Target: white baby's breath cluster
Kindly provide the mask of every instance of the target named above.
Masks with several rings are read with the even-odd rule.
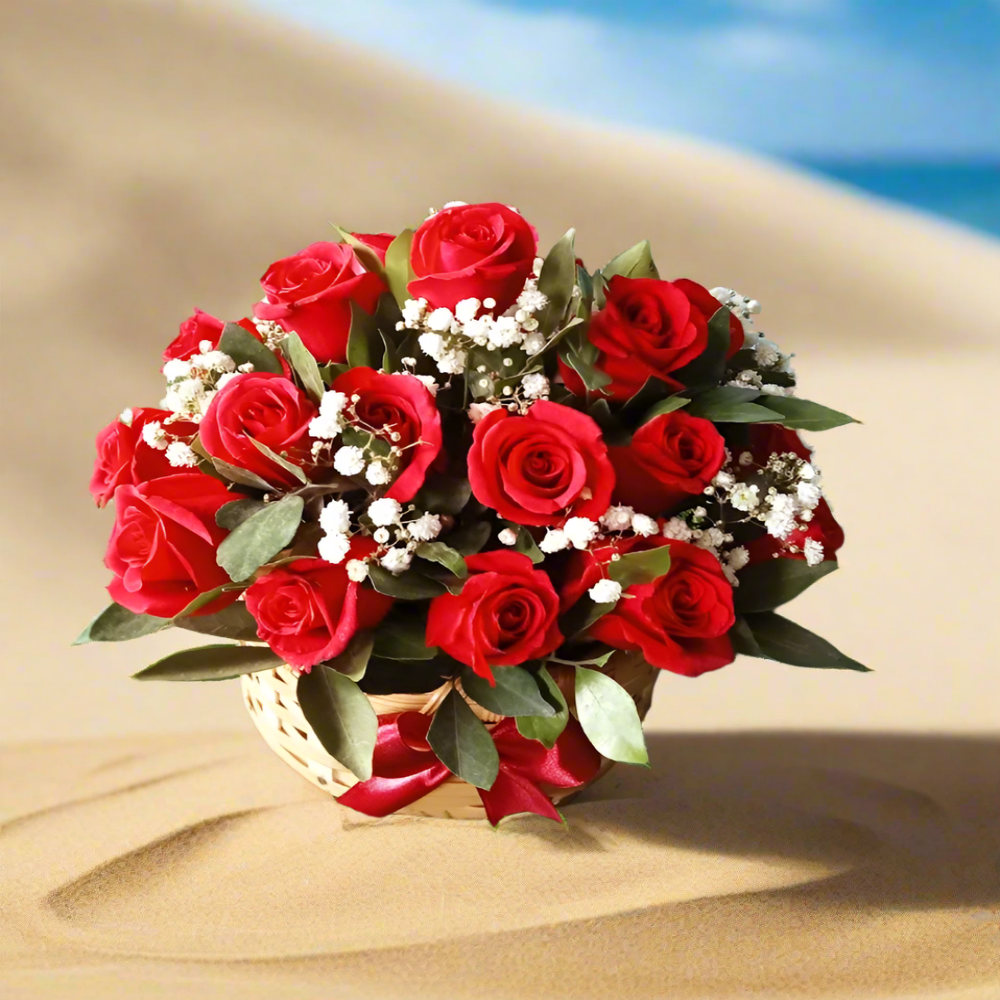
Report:
[[[764,395],[781,396],[790,396],[794,394],[794,387],[777,385],[768,381],[767,373],[780,373],[795,376],[790,364],[791,355],[784,354],[775,343],[754,329],[753,317],[759,314],[762,308],[759,301],[744,296],[730,288],[718,287],[711,290],[711,294],[740,320],[745,334],[743,347],[753,350],[755,368],[744,369],[734,374],[727,384],[734,387],[759,389]]]
[[[345,560],[350,551],[352,537],[358,533],[370,535],[379,547],[374,552],[362,559],[349,559],[345,567],[351,580],[359,583],[369,575],[368,563],[374,561],[394,575],[398,575],[410,568],[418,544],[435,540],[444,528],[441,515],[417,511],[412,505],[405,508],[395,499],[381,497],[368,503],[365,519],[359,519],[358,527],[352,527],[352,512],[348,503],[341,498],[328,501],[320,515],[320,526],[325,532],[318,545],[319,556],[328,562],[339,564]]]
[[[736,572],[745,566],[749,557],[746,549],[741,546],[731,547],[734,540],[733,534],[712,522],[705,507],[697,506],[667,520],[660,531],[664,537],[693,544],[707,551],[717,559],[731,585],[735,587],[739,585]]]
[[[522,347],[529,356],[542,352],[545,346],[536,314],[547,305],[547,297],[537,287],[537,276],[541,267],[541,258],[536,258],[533,274],[527,280],[516,302],[500,316],[494,315],[497,303],[491,298],[470,298],[459,301],[453,311],[447,308],[430,309],[426,298],[406,300],[402,310],[403,319],[396,325],[399,330],[407,329],[419,331],[418,343],[421,351],[435,361],[440,372],[451,375],[463,373],[466,369],[469,351],[477,345],[491,351]],[[514,365],[514,358],[506,358],[503,363],[509,367]]]
[[[166,362],[163,372],[167,382],[167,390],[160,407],[172,412],[168,422],[183,421],[196,423],[200,422],[217,390],[238,371],[235,361],[223,352],[214,349],[211,341],[206,340],[199,343],[199,352],[188,359],[172,359]],[[250,370],[252,366],[243,366],[239,371]]]

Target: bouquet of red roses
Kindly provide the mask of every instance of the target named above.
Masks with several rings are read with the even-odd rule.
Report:
[[[169,655],[135,675],[140,679],[211,680],[290,669],[303,717],[331,758],[354,776],[341,801],[378,816],[408,805],[454,775],[478,789],[489,819],[526,810],[557,818],[552,791],[582,787],[608,761],[647,762],[639,712],[611,666],[624,655],[658,670],[692,677],[730,664],[738,652],[800,666],[866,669],[774,610],[835,569],[844,534],[832,515],[811,450],[797,434],[848,424],[853,418],[797,396],[789,356],[753,328],[760,304],[729,289],[661,279],[645,241],[591,273],[576,256],[572,230],[541,258],[534,227],[514,209],[500,204],[451,204],[400,235],[339,233],[267,268],[252,316],[229,324],[196,310],[162,356],[167,391],[159,407],[126,409],[99,434],[91,491],[98,505],[114,502],[115,524],[106,555],[112,601],[77,641],[123,641],[173,627],[229,640]],[[437,691],[432,711],[377,714],[377,695]]]

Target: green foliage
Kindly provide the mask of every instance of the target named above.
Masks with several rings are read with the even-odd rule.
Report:
[[[649,241],[642,241],[615,257],[601,269],[601,274],[605,281],[616,275],[636,279],[646,278],[659,279],[659,273],[653,261]]]
[[[432,513],[456,515],[462,511],[471,497],[471,487],[466,477],[449,474],[433,474],[428,476],[413,502],[418,508]]]
[[[385,345],[374,316],[368,313],[352,300],[351,305],[351,324],[346,351],[347,363],[352,367],[366,367],[378,369],[381,365],[385,349]]]
[[[578,666],[576,670],[575,701],[576,713],[587,737],[600,753],[611,760],[644,765],[649,763],[640,719],[633,698],[615,680],[600,671]]]
[[[687,365],[670,374],[686,386],[716,385],[723,380],[730,341],[729,323],[731,314],[728,308],[722,306],[714,313],[708,324],[708,342],[705,350]]]
[[[759,613],[746,614],[743,619],[760,653],[749,653],[792,665],[806,667],[845,669],[868,672],[869,668],[848,657],[831,644],[803,627],[771,611]],[[740,641],[745,648],[749,648],[744,636]]]
[[[358,682],[365,676],[369,662],[372,656],[375,639],[372,632],[356,632],[340,655],[324,662],[324,666],[337,671],[354,682]]]
[[[570,229],[552,248],[544,260],[538,280],[538,289],[548,297],[548,302],[544,309],[537,315],[540,330],[547,336],[551,335],[558,327],[570,303],[577,276],[576,256],[574,246],[575,230]]]
[[[243,602],[237,601],[222,610],[211,615],[192,616],[176,619],[173,624],[183,629],[201,634],[239,641],[259,641],[257,633],[257,623]]]
[[[791,429],[814,431],[820,431],[859,421],[845,414],[822,405],[798,397],[776,396],[768,396],[767,406],[779,414],[778,422]]]
[[[380,658],[405,661],[421,661],[433,659],[439,652],[437,647],[429,647],[426,643],[426,616],[425,609],[404,605],[396,605],[382,622],[375,633],[373,655]]]
[[[504,526],[517,533],[517,540],[511,548],[515,551],[528,556],[533,564],[540,564],[544,559],[544,555],[539,548],[528,528],[509,521],[503,521]]]
[[[306,392],[315,403],[319,403],[325,391],[325,387],[319,367],[314,357],[306,347],[297,333],[291,331],[281,343],[282,350]]]
[[[74,641],[72,645],[81,645],[93,642],[110,642],[127,641],[149,635],[162,630],[171,624],[171,620],[133,612],[116,603],[112,603],[98,614],[81,634]]]
[[[334,759],[347,768],[362,782],[372,776],[372,757],[377,737],[377,717],[367,697],[350,677],[333,667],[321,664],[312,668],[311,672],[300,674],[297,686],[297,699],[306,719],[324,748]]]
[[[516,723],[518,730],[525,738],[537,740],[547,749],[552,748],[568,723],[569,713],[567,703],[558,686],[547,669],[543,667],[535,677],[545,699],[553,710],[553,714],[543,715],[528,715],[516,717]]]
[[[286,471],[292,474],[300,483],[305,484],[309,482],[308,478],[301,467],[275,452],[262,442],[252,437],[247,436],[247,440],[264,456]]]
[[[222,506],[216,513],[216,525],[230,531],[236,528],[251,516],[265,507],[264,501],[251,498],[245,498],[230,502]]]
[[[622,554],[618,560],[608,563],[608,574],[611,579],[621,585],[624,590],[631,586],[651,583],[668,573],[671,565],[670,546],[665,545],[642,551],[635,551]]]
[[[485,521],[470,521],[451,531],[447,536],[449,545],[464,556],[471,555],[480,552],[490,538],[492,531],[491,525]]]
[[[769,611],[792,600],[814,583],[836,570],[838,565],[835,560],[827,560],[811,567],[803,559],[779,558],[769,559],[746,567],[738,573],[739,587],[734,589],[734,605],[737,612],[746,613]]]
[[[396,301],[401,308],[410,297],[408,290],[408,283],[415,278],[410,263],[410,253],[414,232],[410,229],[405,229],[396,237],[387,250],[385,260],[385,269],[386,279],[391,292]]]
[[[354,249],[355,254],[366,270],[379,276],[382,280],[386,282],[386,273],[378,254],[370,247],[359,240],[348,231],[334,223],[333,227],[339,236],[341,241]]]
[[[257,474],[233,465],[215,457],[211,457],[210,461],[221,477],[230,482],[266,492],[272,491],[274,486]]]
[[[692,401],[688,398],[677,395],[668,397],[653,405],[644,415],[641,422],[645,424],[659,416],[671,413],[684,407]]]
[[[415,556],[438,564],[444,567],[457,577],[464,580],[468,575],[468,571],[462,554],[443,542],[432,541],[419,543],[415,550]]]
[[[616,602],[596,603],[586,593],[559,618],[559,628],[563,635],[569,638],[584,634],[600,617],[616,608]]]
[[[282,660],[266,646],[249,646],[225,644],[217,644],[189,649],[171,654],[155,662],[133,676],[136,680],[191,681],[213,681],[229,679],[245,674],[271,669],[280,665]]]
[[[217,562],[234,581],[246,580],[260,567],[291,543],[301,522],[304,505],[302,498],[297,496],[288,496],[278,501],[267,505],[250,516],[226,537],[219,546],[217,553]]]
[[[427,738],[432,750],[451,772],[478,788],[489,789],[495,781],[499,770],[499,756],[492,737],[461,695],[454,688],[444,700],[435,714],[429,729]]]
[[[711,420],[716,423],[780,422],[782,416],[776,410],[770,408],[770,402],[774,397],[768,397],[767,407],[752,401],[760,396],[759,390],[732,386],[720,386],[710,389],[696,396],[687,408],[691,415]]]
[[[237,367],[251,363],[255,372],[266,372],[283,375],[283,369],[279,360],[262,342],[238,324],[230,322],[225,324],[218,346],[218,350],[232,358]]]
[[[551,717],[556,711],[542,693],[534,675],[520,666],[501,666],[493,668],[495,686],[468,667],[462,672],[462,685],[467,695],[488,711],[505,716],[528,716]]]
[[[429,599],[440,595],[447,589],[443,583],[424,575],[412,568],[398,575],[393,574],[375,563],[369,563],[369,578],[375,590],[382,594],[406,601],[417,601]]]

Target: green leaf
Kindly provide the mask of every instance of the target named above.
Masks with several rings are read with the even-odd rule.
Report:
[[[413,501],[416,507],[427,512],[457,515],[466,506],[471,496],[471,487],[467,478],[448,475],[432,475],[426,479]]]
[[[402,573],[397,576],[377,564],[369,562],[369,578],[375,590],[381,593],[401,600],[416,601],[429,599],[440,595],[448,589],[443,584],[411,569]]]
[[[734,625],[727,633],[734,650],[738,654],[754,657],[764,657],[745,618],[741,615],[737,615]]]
[[[288,496],[279,501],[269,504],[248,518],[222,541],[217,552],[217,562],[234,581],[246,580],[262,565],[291,543],[301,522],[304,505],[302,497]]]
[[[266,372],[283,375],[283,369],[279,360],[263,343],[237,323],[227,322],[224,327],[217,349],[232,358],[237,367],[249,363],[253,365],[255,372]]]
[[[152,634],[168,627],[171,620],[133,612],[116,603],[112,603],[97,615],[71,645],[77,646],[93,642],[111,642],[126,641]]]
[[[386,373],[396,373],[400,371],[402,367],[398,350],[390,337],[385,330],[380,327],[380,335],[382,339],[384,348],[382,360],[380,367]]]
[[[367,367],[375,369],[379,368],[384,354],[385,346],[373,315],[369,314],[356,303],[351,301],[351,324],[346,351],[347,363],[352,367]]]
[[[577,602],[559,618],[559,627],[562,634],[568,638],[584,633],[588,629],[601,617],[615,608],[617,602],[596,603],[585,593]]]
[[[553,247],[545,258],[538,279],[538,289],[548,297],[548,302],[544,309],[537,315],[541,330],[547,335],[555,330],[570,303],[577,276],[576,256],[574,246],[575,230],[570,229]]]
[[[340,655],[327,661],[323,665],[340,673],[354,682],[358,682],[365,676],[369,661],[372,655],[375,638],[371,632],[356,632]]]
[[[433,659],[439,652],[438,647],[431,647],[426,644],[426,615],[424,609],[416,609],[402,605],[396,605],[385,619],[380,624],[375,633],[373,655],[384,659],[408,661],[421,661]]]
[[[257,623],[243,602],[237,601],[220,611],[209,615],[181,617],[173,622],[176,626],[192,632],[234,640],[255,642],[260,641],[257,632]]]
[[[626,763],[649,764],[641,723],[634,701],[625,689],[609,676],[599,671],[577,666],[576,671],[575,702],[577,715],[584,732],[598,751],[609,759]]]
[[[646,412],[642,418],[641,423],[645,424],[659,416],[673,412],[682,408],[692,401],[688,398],[681,396],[673,395],[655,404]]]
[[[451,547],[465,556],[471,555],[479,552],[489,540],[492,533],[491,525],[485,521],[473,521],[465,524],[449,533],[447,537]]]
[[[780,421],[780,414],[769,408],[772,397],[768,397],[768,407],[750,401],[760,396],[759,390],[732,386],[720,386],[708,390],[694,398],[687,410],[691,415],[708,419],[716,423],[744,423]]]
[[[646,550],[625,553],[617,560],[607,564],[609,577],[621,585],[624,590],[631,586],[652,583],[669,572],[671,561],[669,544]]]
[[[231,482],[268,492],[274,490],[274,486],[258,475],[230,464],[218,458],[212,457],[211,462],[220,475]]]
[[[266,506],[264,501],[251,498],[246,498],[230,502],[220,507],[216,514],[216,525],[230,531],[236,528],[252,515]]]
[[[454,688],[444,700],[435,714],[427,734],[427,740],[433,751],[451,772],[478,788],[489,789],[495,781],[499,770],[499,756],[492,737],[461,695]]]
[[[325,387],[319,367],[314,357],[306,347],[297,333],[291,331],[281,343],[282,350],[296,374],[299,378],[306,392],[315,403],[319,403],[325,391]]]
[[[304,716],[324,748],[332,757],[349,770],[362,782],[372,776],[372,757],[377,737],[378,721],[371,703],[355,682],[338,670],[320,663],[308,673],[300,674],[297,686],[297,698]]]
[[[615,257],[600,270],[606,281],[617,274],[627,278],[646,278],[659,279],[659,273],[652,259],[651,248],[648,240],[644,240]]]
[[[281,665],[282,660],[266,646],[247,646],[227,644],[218,644],[184,650],[170,655],[155,662],[133,676],[136,680],[191,681],[212,681],[230,679],[244,674],[264,671]]]
[[[468,572],[463,555],[443,542],[432,541],[419,543],[415,550],[415,556],[438,564],[444,567],[457,577],[464,579],[468,576]]]
[[[778,412],[779,418],[778,422],[791,429],[814,431],[820,431],[859,422],[845,414],[822,405],[801,398],[785,396],[767,396],[767,405],[770,409]]]
[[[215,601],[225,590],[243,589],[230,583],[199,594],[195,597],[176,615],[171,620],[171,624],[178,624],[180,620],[190,617],[203,607]]]
[[[804,559],[788,558],[773,558],[746,567],[738,573],[739,585],[734,591],[734,604],[736,612],[745,613],[769,611],[792,600],[813,584],[838,568],[836,560],[827,560],[810,567]]]
[[[671,376],[688,386],[707,385],[715,385],[722,381],[725,373],[726,357],[730,342],[730,329],[729,325],[731,313],[727,307],[722,306],[713,315],[708,324],[708,340],[706,348],[701,354],[681,369],[671,372]]]
[[[537,740],[547,749],[552,748],[568,723],[569,711],[565,698],[548,671],[543,667],[536,676],[537,681],[554,714],[548,715],[520,716],[516,718],[517,729],[525,738]]]
[[[410,263],[410,253],[414,232],[410,229],[404,229],[387,248],[385,260],[385,270],[387,283],[396,301],[401,308],[410,297],[408,290],[408,283],[415,278]]]
[[[260,441],[252,437],[247,436],[247,440],[267,458],[274,462],[277,465],[290,473],[303,484],[307,484],[309,482],[308,478],[300,466],[293,463],[275,452]]]
[[[604,372],[596,368],[593,361],[587,360],[586,356],[578,352],[568,340],[559,345],[559,357],[579,375],[587,390],[595,392],[612,381],[611,377]]]
[[[539,548],[528,528],[509,521],[503,521],[504,526],[517,533],[517,540],[511,548],[515,551],[528,556],[532,563],[536,565],[542,562],[545,557]]]
[[[631,421],[637,414],[643,414],[652,406],[672,394],[675,390],[661,379],[651,375],[639,390],[625,402],[622,408],[622,416]]]
[[[552,717],[556,711],[544,697],[534,676],[527,670],[518,666],[501,666],[493,668],[495,687],[468,667],[462,672],[462,685],[467,695],[488,711],[505,716],[527,716]]]
[[[830,643],[801,626],[773,612],[746,614],[745,620],[762,655],[767,658],[792,665],[808,667],[847,669],[869,673],[869,668],[843,654]]]
[[[334,229],[340,237],[342,242],[352,247],[355,251],[355,255],[362,264],[366,270],[377,275],[385,282],[386,278],[384,266],[375,250],[358,239],[348,231],[333,223]]]

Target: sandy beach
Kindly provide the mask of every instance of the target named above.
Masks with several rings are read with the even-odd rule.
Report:
[[[999,492],[995,391],[1000,325],[1000,242],[816,182],[776,163],[674,137],[605,130],[471,97],[363,53],[225,6],[133,0],[2,1],[3,379],[3,696],[5,881],[1,887],[9,997],[297,996],[400,997],[735,996],[750,988],[790,997],[994,997],[1000,981],[1000,882],[995,869],[1000,781],[996,543],[989,513]],[[72,650],[68,644],[105,602],[102,556],[112,520],[87,495],[94,435],[125,405],[156,404],[163,392],[157,357],[195,305],[225,318],[246,315],[269,262],[330,234],[330,222],[373,232],[421,222],[429,208],[454,199],[510,202],[534,222],[546,247],[574,225],[580,254],[592,267],[648,236],[662,275],[732,286],[764,303],[759,327],[796,355],[801,391],[865,422],[811,437],[847,538],[839,572],[796,602],[792,616],[875,668],[864,676],[742,660],[702,679],[662,678],[650,714],[653,772],[624,770],[568,810],[569,833],[519,818],[503,834],[447,821],[360,823],[283,768],[253,733],[235,685],[138,685],[128,675],[166,650],[190,644],[182,634]],[[556,888],[544,907],[533,887],[544,879]],[[495,872],[524,872],[494,888]],[[386,877],[386,851],[402,860]]]

